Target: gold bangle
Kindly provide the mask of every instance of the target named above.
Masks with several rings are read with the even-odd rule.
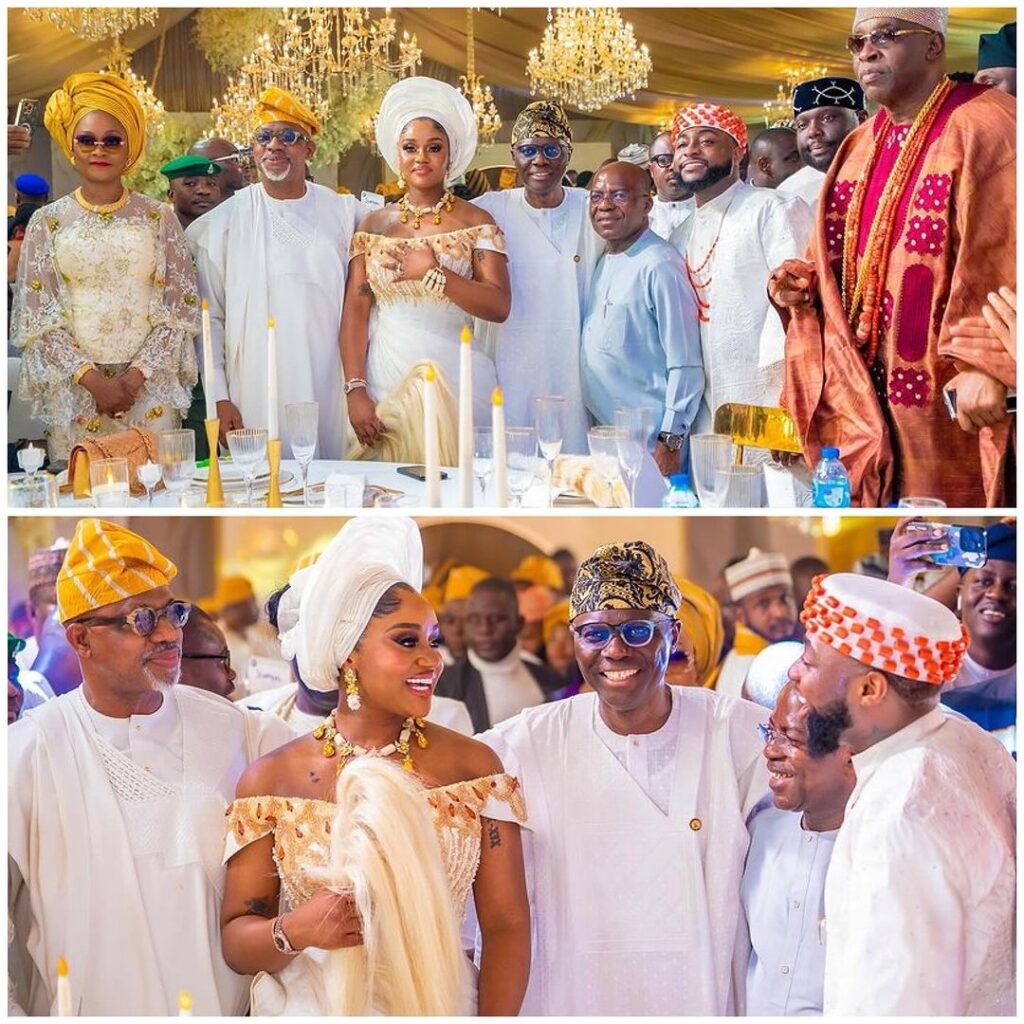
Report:
[[[74,374],[72,378],[72,383],[75,385],[79,385],[84,377],[87,373],[96,369],[95,365],[91,363],[88,363]]]

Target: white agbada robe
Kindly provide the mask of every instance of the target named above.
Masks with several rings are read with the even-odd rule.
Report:
[[[356,227],[369,211],[353,197],[307,181],[304,197],[294,200],[272,200],[261,185],[249,186],[194,222],[185,236],[196,259],[201,297],[209,301],[215,380],[203,381],[204,389],[217,400],[230,399],[238,408],[246,427],[267,427],[267,317],[276,318],[279,422],[285,457],[290,453],[284,407],[291,402],[319,402],[318,458],[343,459],[346,447],[347,418],[339,344],[339,335],[351,239]],[[203,365],[201,338],[197,339],[200,369]]]
[[[865,1016],[907,1015],[938,1016],[1014,1015],[1015,1009],[1015,763],[997,740],[969,721],[935,708],[907,727],[853,757],[856,780],[835,845],[825,891],[827,941],[824,998],[824,1014]]]
[[[669,239],[686,259],[700,282],[711,282],[700,294],[711,305],[700,325],[706,384],[694,433],[711,431],[714,412],[726,402],[778,407],[783,383],[785,333],[778,315],[768,300],[767,285],[770,273],[787,259],[802,257],[814,223],[806,204],[797,197],[753,187],[740,179],[719,196],[697,207],[693,215]]]
[[[563,453],[588,454],[586,435],[588,420],[583,401],[580,373],[580,346],[584,303],[593,270],[605,245],[591,226],[587,190],[565,187],[563,202],[554,209],[535,209],[526,202],[524,187],[487,193],[473,202],[490,213],[505,235],[512,292],[510,317],[502,324],[477,321],[476,330],[495,357],[498,384],[504,389],[507,426],[534,426],[532,399],[540,395],[561,395],[568,398]]]
[[[234,973],[222,959],[219,914],[224,875],[221,864],[226,812],[240,775],[251,761],[292,739],[286,725],[272,716],[250,712],[197,688],[176,685],[165,696],[161,708],[152,715],[110,720],[90,709],[81,688],[48,702],[8,730],[9,830],[9,913],[16,927],[12,961],[19,1005],[32,1016],[57,1014],[55,965],[61,955],[69,962],[73,1015],[173,1015],[182,989],[190,991],[196,1015],[240,1015],[248,1005],[249,978]]]
[[[783,194],[795,195],[804,200],[811,211],[812,215],[816,212],[826,174],[808,165],[804,165],[778,185],[776,191]]]
[[[649,215],[649,227],[663,239],[668,240],[674,231],[680,227],[692,214],[696,207],[695,200],[692,196],[683,200],[665,201],[655,194],[651,211]]]
[[[520,779],[530,818],[522,832],[534,933],[531,974],[522,1015],[593,1015],[726,1014],[733,1010],[732,969],[740,912],[740,882],[748,841],[745,820],[768,786],[758,726],[766,714],[758,706],[694,688],[669,687],[677,739],[666,793],[659,792],[653,770],[626,766],[600,736],[597,695],[589,693],[529,710],[479,736],[499,754],[506,770]],[[624,743],[641,745],[644,737],[626,737]],[[655,790],[649,794],[642,782],[649,775]],[[657,805],[667,797],[667,814]]]

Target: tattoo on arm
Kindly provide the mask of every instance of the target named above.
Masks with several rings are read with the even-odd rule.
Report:
[[[374,295],[372,287],[369,282],[365,281],[359,286],[358,290],[359,294],[371,300],[373,299]]]
[[[501,838],[500,831],[496,823],[490,822],[488,825],[488,836],[489,848],[493,849],[501,845]]]
[[[487,250],[477,249],[474,252],[474,257],[477,263],[482,263],[485,261],[487,254]]]
[[[245,901],[245,906],[249,913],[268,918],[275,916],[275,911],[271,908],[270,904],[267,900],[260,898]]]

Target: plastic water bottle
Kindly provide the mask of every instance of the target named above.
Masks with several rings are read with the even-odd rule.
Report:
[[[812,483],[813,507],[830,509],[851,507],[851,493],[848,473],[840,460],[840,450],[836,447],[824,447],[822,451],[822,456],[815,470]]]
[[[691,487],[689,474],[675,474],[669,477],[670,488],[662,501],[662,507],[669,508],[699,508],[699,502]]]

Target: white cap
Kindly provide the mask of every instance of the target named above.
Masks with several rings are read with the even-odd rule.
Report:
[[[736,601],[769,587],[782,585],[792,587],[792,577],[784,554],[763,552],[756,548],[752,548],[744,560],[726,568],[724,573],[732,601]]]

